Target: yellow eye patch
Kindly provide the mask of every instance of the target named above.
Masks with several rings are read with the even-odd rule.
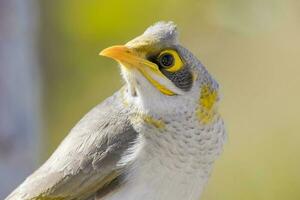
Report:
[[[161,52],[158,57],[158,60],[161,66],[162,67],[167,71],[171,72],[175,72],[181,70],[184,65],[180,57],[176,51],[171,49],[169,49]]]

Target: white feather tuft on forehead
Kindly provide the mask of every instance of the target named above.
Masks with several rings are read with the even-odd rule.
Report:
[[[145,31],[143,35],[146,36],[150,36],[162,41],[172,41],[176,43],[177,43],[177,39],[178,35],[177,28],[175,23],[171,21],[167,22],[163,21],[160,21],[151,26]]]

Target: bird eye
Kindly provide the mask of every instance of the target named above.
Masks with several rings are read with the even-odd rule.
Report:
[[[172,72],[176,72],[180,70],[184,65],[180,57],[176,51],[172,49],[168,49],[163,51],[158,55],[157,61],[161,68],[167,71]]]
[[[160,55],[158,60],[160,65],[161,66],[165,68],[167,68],[171,67],[174,63],[174,58],[172,54],[168,53],[162,53],[164,54]]]

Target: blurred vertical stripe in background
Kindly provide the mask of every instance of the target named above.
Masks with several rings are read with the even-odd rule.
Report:
[[[37,38],[38,40],[37,25],[37,5],[29,0],[1,0],[0,3],[0,199],[2,199],[27,176],[37,167],[38,159],[40,155],[39,147],[41,144],[40,125],[41,127],[40,112],[40,89],[41,85],[38,65]]]
[[[105,47],[126,42],[140,33],[151,24],[160,20],[174,20],[178,25],[181,43],[194,52],[219,81],[223,98],[220,106],[227,125],[229,139],[225,147],[225,152],[217,162],[203,199],[208,200],[233,200],[237,199],[250,200],[284,199],[295,200],[300,199],[300,161],[299,157],[300,145],[300,89],[300,61],[299,57],[300,47],[300,2],[293,0],[254,0],[250,1],[230,0],[167,0],[163,1],[119,0],[91,0],[87,1],[73,0],[54,0],[50,1],[24,0],[1,0],[0,6],[0,126],[5,128],[5,132],[0,127],[0,166],[12,159],[7,150],[8,132],[15,133],[11,143],[23,142],[29,147],[38,143],[41,151],[36,151],[42,163],[49,156],[72,127],[88,110],[118,89],[122,83],[117,64],[107,59],[98,57],[98,52]],[[25,177],[34,162],[23,155],[18,155],[28,162],[28,168],[22,167],[19,175],[15,170],[5,171],[0,170],[0,194],[7,194],[7,190]],[[39,107],[39,98],[41,94],[42,118],[45,123],[38,135],[35,135],[41,120],[36,120]],[[14,176],[14,182],[8,183],[1,181],[4,174],[6,179]],[[13,119],[13,126],[3,126]],[[43,85],[42,94],[38,93],[40,85]],[[36,158],[37,154],[30,154],[30,158]],[[29,126],[33,131],[25,133]],[[33,31],[38,23],[38,32]],[[35,43],[38,48],[30,48]]]

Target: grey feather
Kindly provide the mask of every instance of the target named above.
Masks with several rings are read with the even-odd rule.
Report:
[[[6,200],[35,199],[84,199],[88,198],[119,175],[121,170],[117,167],[117,163],[120,159],[125,151],[133,145],[136,139],[138,134],[132,127],[128,118],[131,111],[123,106],[122,101],[121,92],[117,92],[112,96],[86,114],[72,130],[49,159],[36,171],[23,182]]]

